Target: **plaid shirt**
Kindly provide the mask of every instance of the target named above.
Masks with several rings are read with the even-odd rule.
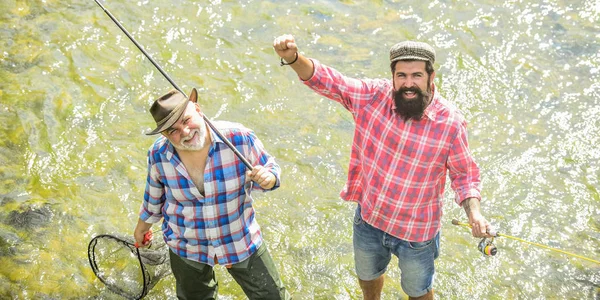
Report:
[[[204,176],[204,195],[203,197],[191,179],[173,146],[164,136],[159,137],[149,149],[148,158],[148,173],[144,199],[140,212],[140,218],[147,223],[156,223],[163,217],[162,230],[165,241],[172,251],[181,257],[213,266],[215,255],[220,265],[235,264],[246,259],[258,249],[263,242],[252,204],[251,189],[262,190],[259,185],[252,182],[245,182],[247,168],[219,137],[209,130],[212,140],[208,154]],[[212,123],[236,148],[253,165],[262,165],[275,175],[277,181],[273,189],[279,187],[280,168],[272,156],[265,152],[263,145],[253,132],[239,124],[221,121]]]
[[[465,119],[457,109],[436,93],[420,121],[410,120],[406,122],[394,112],[393,83],[388,79],[370,79],[360,80],[346,77],[337,71],[314,60],[314,75],[304,83],[316,92],[341,104],[351,112],[356,123],[346,185],[339,195],[345,200],[359,203],[364,221],[381,230],[403,240],[421,242],[433,238],[440,229],[446,174],[450,177],[452,189],[456,192],[455,202],[459,204],[465,199],[471,197],[480,199],[480,178],[479,169],[469,152]]]

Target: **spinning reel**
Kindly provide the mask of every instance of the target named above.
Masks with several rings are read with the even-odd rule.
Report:
[[[493,256],[497,254],[497,249],[495,245],[493,243],[494,238],[493,237],[489,240],[486,238],[481,239],[481,240],[478,245],[478,250],[482,253],[487,256]]]

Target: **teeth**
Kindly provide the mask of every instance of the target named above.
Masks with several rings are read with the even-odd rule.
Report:
[[[187,137],[185,139],[184,137],[184,142],[186,142],[190,140],[194,137],[195,133],[195,132],[193,133]]]

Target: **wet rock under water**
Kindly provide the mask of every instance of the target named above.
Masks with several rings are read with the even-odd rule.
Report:
[[[48,206],[44,206],[39,208],[32,208],[30,207],[21,212],[17,211],[12,211],[7,218],[6,223],[7,224],[16,228],[21,229],[36,229],[44,226],[50,223],[53,217],[53,213]]]

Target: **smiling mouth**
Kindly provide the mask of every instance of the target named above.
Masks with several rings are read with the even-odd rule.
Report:
[[[404,94],[405,98],[415,98],[417,95],[417,93],[413,91],[406,91],[402,94]]]
[[[198,134],[198,132],[194,131],[190,136],[185,138],[183,141],[185,143],[189,143],[193,141],[194,139]]]

